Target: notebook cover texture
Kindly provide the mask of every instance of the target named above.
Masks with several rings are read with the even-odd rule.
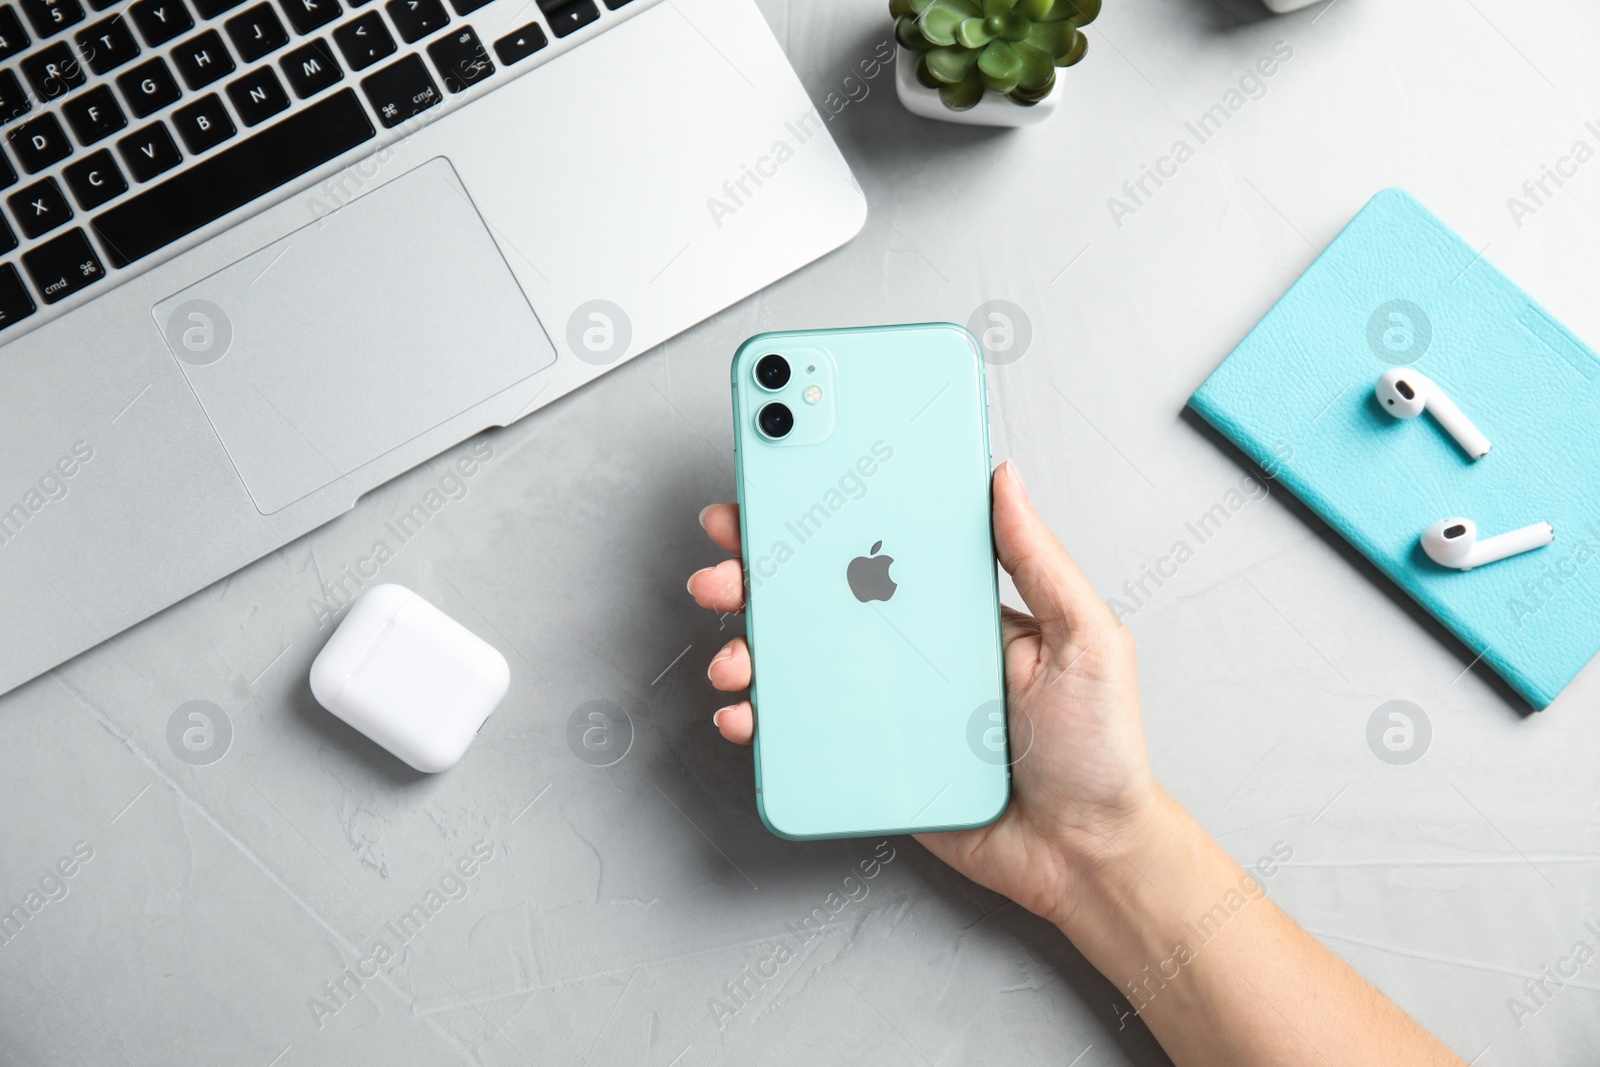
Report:
[[[1600,648],[1600,358],[1409,194],[1393,188],[1374,197],[1194,394],[1189,405],[1326,521],[1461,640],[1536,709],[1547,707]],[[1548,547],[1464,572],[1442,568],[1422,553],[1418,536],[1430,525],[1451,515],[1471,518],[1482,538],[1544,520],[1553,524],[1557,540]],[[1473,462],[1427,413],[1409,421],[1389,417],[1373,396],[1379,374],[1393,365],[1410,365],[1435,381],[1493,442],[1489,455]]]

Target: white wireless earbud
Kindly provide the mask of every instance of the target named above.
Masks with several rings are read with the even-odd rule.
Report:
[[[1431,379],[1409,368],[1390,368],[1379,378],[1375,391],[1379,403],[1388,414],[1399,419],[1416,418],[1426,409],[1465,452],[1475,460],[1481,458],[1491,450],[1491,443]]]
[[[1555,540],[1553,528],[1548,522],[1539,522],[1480,541],[1476,525],[1466,518],[1452,516],[1430,526],[1421,536],[1422,547],[1430,559],[1442,566],[1464,571],[1549,545]]]

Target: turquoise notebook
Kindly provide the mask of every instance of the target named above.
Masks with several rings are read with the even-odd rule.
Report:
[[[1548,706],[1600,647],[1600,358],[1410,195],[1391,188],[1373,198],[1190,399],[1190,406],[1323,518],[1495,670],[1536,709]],[[1492,441],[1493,450],[1477,463],[1468,459],[1429,415],[1397,421],[1379,409],[1372,390],[1381,372],[1393,365],[1413,365],[1436,382]],[[1553,524],[1557,541],[1545,548],[1463,573],[1442,568],[1423,555],[1417,539],[1427,526],[1449,515],[1472,518],[1483,538],[1542,520]]]

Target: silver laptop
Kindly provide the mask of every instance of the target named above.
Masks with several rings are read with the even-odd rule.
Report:
[[[0,200],[0,692],[7,691],[349,509],[362,494],[486,427],[508,424],[845,242],[862,226],[867,204],[752,0],[3,0],[0,4]]]

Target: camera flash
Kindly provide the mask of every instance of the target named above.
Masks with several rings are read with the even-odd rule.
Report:
[[[815,404],[819,402],[822,396],[822,389],[816,385],[811,385],[804,390],[803,395],[804,400],[810,404]]]

